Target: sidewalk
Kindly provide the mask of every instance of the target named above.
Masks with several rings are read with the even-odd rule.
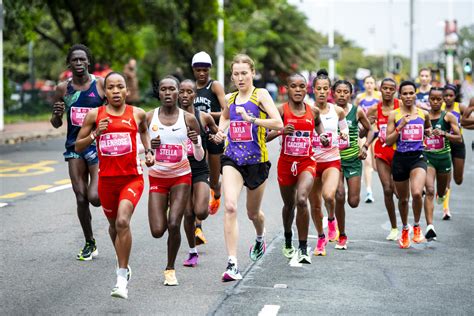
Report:
[[[56,129],[53,127],[49,121],[43,121],[39,122],[28,122],[11,124],[7,124],[4,126],[4,130],[0,132],[0,145],[5,144],[14,144],[33,140],[49,138],[58,137],[66,135],[67,124],[63,124],[60,128]]]

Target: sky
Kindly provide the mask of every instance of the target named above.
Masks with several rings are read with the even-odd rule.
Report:
[[[345,37],[353,41],[359,46],[365,49],[365,54],[385,55],[390,47],[390,38],[392,38],[392,53],[409,57],[410,53],[409,40],[409,16],[410,0],[289,0],[288,2],[294,5],[307,15],[309,25],[317,31],[326,35],[330,28],[331,14],[330,5],[333,5],[334,29]],[[414,35],[415,50],[417,53],[430,49],[436,49],[444,40],[444,21],[448,19],[457,19],[458,31],[461,27],[474,24],[474,0],[414,0],[415,37]]]

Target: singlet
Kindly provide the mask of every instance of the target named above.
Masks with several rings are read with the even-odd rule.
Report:
[[[384,147],[387,134],[388,115],[387,117],[383,113],[383,106],[382,101],[380,101],[377,106],[377,118],[376,125],[379,132],[377,142],[380,142]],[[393,108],[394,110],[399,108],[399,99],[395,98],[393,101]]]
[[[285,127],[289,124],[293,125],[295,130],[292,134],[282,135],[282,142],[280,158],[293,161],[300,159],[311,157],[313,153],[311,143],[313,136],[315,127],[314,118],[310,106],[305,103],[305,114],[298,116],[293,113],[292,112],[288,103],[283,104],[283,122]]]
[[[186,148],[189,162],[190,162],[191,169],[192,171],[200,169],[207,169],[208,167],[206,156],[207,142],[206,143],[207,134],[202,124],[200,116],[200,112],[201,111],[196,108],[194,109],[195,113],[194,113],[199,125],[202,145],[204,151],[204,155],[203,160],[199,161],[194,158],[194,151],[193,144],[191,140],[192,139],[187,138]]]
[[[398,152],[407,152],[422,151],[424,147],[424,129],[425,117],[422,109],[416,108],[417,112],[417,117],[411,120],[402,128],[400,132],[394,148]],[[395,110],[396,127],[398,127],[403,117],[401,113],[401,109],[399,108]]]
[[[243,104],[234,104],[239,91],[233,93],[230,97],[228,102],[230,117],[230,124],[226,141],[224,154],[231,159],[238,165],[249,165],[268,162],[268,153],[266,145],[266,129],[262,127],[243,120],[241,116],[235,112],[236,106],[244,107],[250,116],[261,119],[266,119],[268,115],[258,105],[257,93],[258,89],[256,87],[247,102]]]
[[[105,98],[101,98],[97,89],[97,80],[95,76],[90,74],[91,82],[89,87],[86,91],[74,90],[72,83],[72,78],[68,79],[66,95],[63,98],[66,106],[67,122],[67,136],[65,145],[66,149],[73,151],[78,133],[83,123],[86,114],[92,109],[101,106],[104,102]]]
[[[358,136],[359,132],[357,116],[357,111],[358,107],[348,103],[349,111],[346,115],[346,119],[349,130],[349,138],[345,140],[340,137],[339,142],[340,156],[342,160],[347,160],[354,157],[358,157],[359,153]]]
[[[163,125],[159,119],[160,107],[154,110],[153,116],[148,131],[150,135],[151,139],[156,138],[159,134],[161,142],[160,146],[155,151],[155,164],[149,170],[149,175],[154,177],[167,178],[173,178],[185,175],[191,172],[190,164],[187,155],[186,145],[187,143],[187,127],[185,121],[185,115],[183,109],[179,109],[178,120],[172,126]]]
[[[209,80],[206,86],[200,89],[197,89],[197,93],[196,97],[194,101],[194,106],[201,111],[206,113],[215,112],[221,112],[221,108],[220,104],[216,95],[212,90],[212,85],[215,80]]]
[[[458,102],[454,102],[453,106],[451,110],[447,109],[446,108],[446,103],[443,102],[442,107],[441,105],[441,110],[451,112],[456,118],[458,122],[458,124],[460,131],[461,136],[463,132],[461,124],[461,115],[462,117],[460,106]]]
[[[320,119],[324,127],[325,132],[328,136],[329,142],[329,147],[323,147],[318,134],[314,133],[313,137],[312,144],[314,155],[316,162],[329,162],[341,159],[340,158],[338,143],[338,126],[339,118],[337,113],[335,109],[335,105],[331,103],[326,103],[329,108],[328,113],[324,114],[320,113]]]
[[[450,153],[451,149],[449,140],[444,136],[439,135],[437,136],[433,135],[425,138],[425,151],[435,154],[443,154]],[[445,121],[446,111],[442,111],[440,116],[438,119],[434,119],[430,120],[432,125],[432,129],[439,129],[445,132],[449,132],[451,126]]]
[[[429,104],[429,96],[430,90],[429,90],[426,92],[420,92],[418,89],[416,93],[416,98],[417,102],[424,103],[422,104],[426,107],[430,107]]]
[[[99,160],[99,165],[98,176],[103,177],[123,176],[132,175],[139,175],[143,173],[140,160],[138,156],[137,145],[137,134],[138,128],[133,113],[133,106],[126,105],[123,115],[117,116],[107,113],[106,106],[99,107],[96,122],[96,127],[102,119],[109,117],[110,121],[107,130],[97,138],[97,148]]]
[[[360,96],[359,106],[365,111],[363,112],[367,112],[369,108],[375,104],[377,104],[381,98],[380,92],[376,91],[374,91],[372,97],[373,98],[369,100],[368,101],[366,92],[363,92]]]

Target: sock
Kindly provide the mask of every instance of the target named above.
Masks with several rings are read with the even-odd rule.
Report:
[[[403,228],[404,230],[408,230],[409,229],[409,225],[407,224],[408,225],[403,225]]]
[[[197,248],[195,246],[194,248],[190,248],[189,253],[192,254],[198,254]]]
[[[284,234],[285,240],[285,244],[286,248],[290,248],[292,243],[292,232],[285,232]]]
[[[228,262],[234,263],[237,267],[237,258],[234,256],[228,256]]]
[[[443,203],[443,209],[445,210],[449,210],[449,206],[450,194],[450,189],[448,189],[446,193],[446,198],[444,202]]]
[[[321,238],[325,238],[325,234],[323,233],[321,234],[319,234],[318,237]]]
[[[328,221],[331,222],[335,220],[334,216],[333,218],[329,218],[328,216]]]
[[[372,192],[371,188],[367,188],[366,190],[368,194],[372,194]]]
[[[127,279],[127,269],[125,268],[119,268],[117,271],[117,275],[118,277],[122,277],[126,279]]]
[[[414,223],[414,227],[418,227],[419,225],[419,221],[418,223]]]
[[[342,236],[346,236],[346,234],[345,233],[341,233],[338,235]]]
[[[264,236],[265,235],[257,235],[256,237],[256,241],[259,242],[263,242]]]
[[[299,240],[299,249],[307,249],[307,240]]]
[[[200,228],[202,231],[202,224],[196,224],[196,228]]]

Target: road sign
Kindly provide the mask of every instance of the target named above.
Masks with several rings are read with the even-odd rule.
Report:
[[[327,46],[324,46],[319,49],[319,58],[322,59],[339,59],[341,54],[341,50],[339,45],[335,45],[331,47]]]
[[[469,74],[472,72],[472,60],[469,58],[464,58],[462,64],[464,73]]]

